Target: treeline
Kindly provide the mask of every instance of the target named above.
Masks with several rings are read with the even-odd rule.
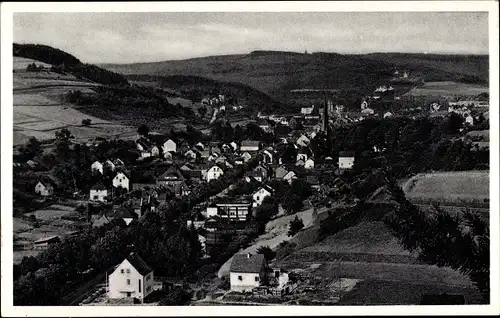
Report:
[[[101,118],[130,120],[135,121],[149,122],[153,118],[165,118],[194,119],[196,116],[191,108],[184,107],[179,104],[174,105],[168,102],[167,98],[159,94],[152,88],[138,86],[119,87],[101,86],[94,89],[95,93],[89,94],[83,93],[78,90],[68,92],[65,96],[66,101],[81,106],[100,106],[86,108],[84,111]]]
[[[441,209],[437,206],[434,207],[435,213],[426,213],[407,200],[402,189],[398,185],[390,169],[386,169],[385,172],[387,185],[392,195],[399,205],[392,214],[387,215],[384,221],[407,250],[418,252],[420,260],[428,264],[440,266],[447,266],[459,271],[464,275],[468,275],[470,279],[476,286],[482,295],[485,303],[490,303],[489,273],[490,263],[490,250],[489,227],[479,215],[467,210],[461,214],[451,214]]]
[[[68,72],[80,78],[85,78],[97,83],[108,85],[128,85],[128,81],[120,74],[103,69],[94,65],[82,63],[79,59],[70,54],[58,49],[46,45],[32,44],[21,44],[13,43],[13,55],[21,57],[33,59],[49,64],[53,65],[52,70],[56,72]]]
[[[381,167],[381,158],[385,158],[392,168],[396,177],[401,178],[428,171],[457,171],[489,169],[489,149],[475,150],[471,149],[471,145],[459,138],[465,133],[459,131],[463,126],[463,118],[453,113],[449,116],[444,118],[431,118],[423,117],[412,119],[407,117],[383,119],[366,119],[359,123],[333,127],[329,139],[319,133],[311,142],[311,146],[316,158],[337,157],[339,152],[348,150],[356,153],[354,171],[370,171],[374,168]]]

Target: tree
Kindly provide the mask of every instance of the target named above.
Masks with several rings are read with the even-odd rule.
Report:
[[[140,135],[146,137],[149,135],[150,130],[148,126],[144,124],[142,124],[138,127],[137,131],[139,134]]]
[[[83,119],[82,121],[82,125],[85,126],[89,126],[91,123],[91,119]]]
[[[302,219],[299,219],[298,216],[294,216],[296,217],[291,221],[290,220],[289,227],[288,236],[293,236],[301,230],[304,226]]]
[[[206,116],[207,112],[208,111],[206,107],[200,107],[199,109],[198,107],[198,112],[200,117],[204,118]]]
[[[276,252],[272,250],[269,246],[262,246],[258,248],[257,253],[258,254],[263,254],[266,260],[266,261],[270,261],[276,257]]]

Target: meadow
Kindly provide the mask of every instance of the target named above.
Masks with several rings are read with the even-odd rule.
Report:
[[[459,95],[475,96],[482,93],[489,92],[488,86],[475,84],[457,83],[459,82],[442,81],[444,82],[427,82],[423,84],[423,86],[414,88],[405,95],[416,96],[420,96],[449,97]]]

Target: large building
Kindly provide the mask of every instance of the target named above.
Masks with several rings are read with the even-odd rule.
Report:
[[[246,292],[250,291],[256,287],[267,284],[267,265],[263,254],[259,254],[253,255],[249,253],[247,254],[238,254],[234,255],[230,266],[230,286],[231,290],[241,292]]]

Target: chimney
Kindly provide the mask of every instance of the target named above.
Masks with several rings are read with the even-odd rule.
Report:
[[[247,258],[250,258],[251,257],[251,253],[247,253]]]

